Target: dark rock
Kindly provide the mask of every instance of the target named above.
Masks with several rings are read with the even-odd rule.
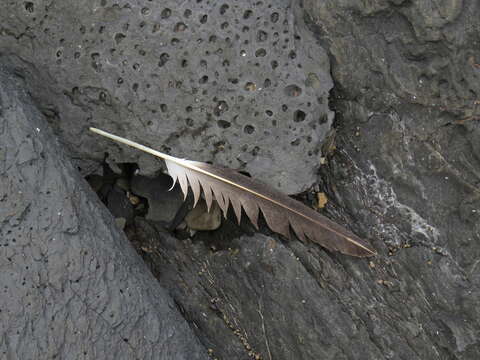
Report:
[[[99,192],[100,190],[104,184],[104,177],[100,175],[96,174],[93,174],[88,176],[87,175],[86,179],[89,184],[95,192]]]
[[[103,127],[175,155],[239,167],[289,193],[310,186],[321,163],[318,191],[326,194],[325,214],[370,239],[380,254],[372,259],[356,259],[329,253],[312,244],[280,239],[263,228],[250,238],[228,220],[214,233],[197,233],[192,239],[178,240],[141,217],[125,230],[161,285],[171,293],[178,308],[214,359],[249,359],[261,354],[262,359],[480,359],[480,244],[480,158],[478,96],[480,91],[478,46],[480,7],[477,1],[328,0],[238,2],[235,7],[213,2],[139,2],[132,5],[105,4],[93,10],[91,2],[56,2],[45,8],[8,2],[1,15],[0,54],[14,66],[51,124],[86,174],[106,155],[109,163],[133,161],[151,175],[160,165],[151,157],[87,134],[87,125]],[[75,215],[61,221],[61,237],[70,245],[52,249],[47,241],[15,253],[10,236],[2,258],[27,278],[38,272],[37,283],[59,284],[59,290],[34,295],[67,312],[98,318],[97,312],[117,304],[95,298],[121,286],[117,284],[99,293],[108,277],[85,271],[92,247],[116,265],[113,281],[124,280],[135,293],[124,314],[136,313],[117,326],[118,319],[96,323],[102,342],[91,343],[113,358],[130,350],[123,342],[111,340],[119,332],[137,335],[133,348],[160,356],[160,345],[144,341],[164,318],[180,323],[173,311],[164,316],[164,295],[145,269],[131,272],[136,256],[121,245],[114,225],[82,191],[72,204],[57,196],[54,203]],[[18,125],[14,133],[21,137],[14,155],[3,146],[14,141],[3,132],[0,158],[16,164],[15,171],[0,188],[9,206],[0,210],[10,228],[36,220],[34,230],[15,228],[17,244],[58,223],[56,215],[29,204],[38,196],[43,205],[46,194],[28,188],[29,181],[37,184],[48,175],[30,170],[29,162],[42,162],[40,145],[52,149],[52,136],[38,143],[24,137]],[[25,346],[37,346],[45,332],[27,327],[22,314],[41,314],[44,307],[36,305],[35,311],[18,314]],[[33,297],[14,280],[6,284],[17,292],[1,299],[16,308]],[[78,346],[65,315],[51,333],[68,342],[62,349]],[[181,324],[178,347],[198,355],[198,343]],[[63,196],[80,192],[77,181],[58,190]],[[328,105],[336,111],[336,130],[320,145],[333,120]],[[14,321],[2,310],[2,324],[11,334]],[[61,271],[35,271],[40,267],[59,266]],[[78,236],[85,223],[90,226],[88,236]],[[18,274],[8,267],[1,278]],[[89,206],[95,209],[91,214],[76,211]],[[328,102],[327,95],[332,86],[328,54],[334,86]],[[24,270],[29,258],[36,268]],[[97,241],[97,232],[111,234]],[[68,297],[77,288],[81,297]],[[73,284],[62,287],[66,276]],[[36,321],[42,325],[51,317]],[[47,253],[49,263],[41,263]]]
[[[350,1],[340,4],[335,1],[321,2],[306,0],[303,6],[310,19],[312,29],[330,54],[335,87],[331,103],[337,114],[336,152],[322,172],[325,184],[336,196],[336,201],[351,212],[358,221],[359,231],[370,237],[383,253],[391,252],[389,268],[395,294],[382,298],[381,303],[388,307],[388,313],[375,313],[382,339],[377,345],[384,357],[435,358],[471,359],[480,357],[480,315],[478,306],[473,305],[480,292],[477,260],[480,256],[479,236],[480,225],[478,209],[480,190],[479,112],[476,106],[480,85],[477,61],[480,56],[476,42],[480,32],[476,19],[480,14],[480,6],[474,1],[436,3],[432,1],[413,2],[403,1],[393,2],[373,1],[366,4]],[[412,331],[412,323],[417,323],[417,331]]]
[[[121,218],[125,219],[126,223],[130,223],[133,219],[134,215],[134,210],[133,206],[124,191],[118,187],[114,186],[108,195],[107,200],[107,206],[110,211],[115,218]]]
[[[131,187],[133,193],[141,196],[147,199],[149,207],[146,217],[147,219],[164,223],[169,224],[173,221],[177,213],[183,204],[183,197],[179,185],[177,184],[171,189],[173,181],[171,177],[165,174],[161,174],[153,178],[150,178],[138,175],[132,178]]]
[[[34,107],[21,87],[24,81],[7,74],[0,67],[0,266],[1,270],[0,322],[1,326],[0,357],[24,359],[46,358],[76,359],[80,358],[125,359],[208,359],[207,352],[194,335],[168,294],[158,284],[124,236],[117,228],[112,217],[63,154],[58,142],[49,129],[42,114]]]
[[[164,287],[171,289],[172,295],[198,327],[198,333],[213,350],[214,356],[227,359],[246,359],[253,354],[261,354],[262,359],[369,358],[382,358],[382,353],[376,344],[366,340],[375,326],[379,327],[377,337],[381,338],[382,324],[375,320],[380,299],[395,290],[379,284],[377,280],[386,271],[382,263],[376,268],[370,268],[367,261],[360,261],[356,259],[332,257],[317,248],[305,248],[302,244],[294,242],[285,244],[274,238],[259,234],[252,237],[243,236],[230,242],[228,250],[212,251],[202,242],[176,241],[165,234],[160,235],[144,224],[142,238],[143,256]],[[416,321],[406,320],[405,324],[420,332]]]
[[[325,207],[329,216],[352,223],[357,232],[371,239],[380,254],[369,260],[359,260],[325,252],[315,246],[294,241],[283,243],[276,238],[259,235],[230,240],[227,248],[218,249],[203,241],[177,243],[165,236],[157,243],[158,251],[143,255],[158,277],[199,327],[201,335],[220,358],[247,358],[250,351],[261,353],[265,359],[430,359],[475,359],[480,357],[480,316],[478,304],[480,294],[479,257],[480,151],[477,140],[480,128],[475,104],[479,86],[475,42],[480,35],[478,26],[473,23],[479,14],[479,5],[472,1],[435,7],[443,16],[432,15],[426,8],[434,2],[335,2],[303,1],[304,11],[309,19],[311,28],[332,58],[335,86],[331,103],[337,112],[337,128],[324,148],[325,164],[322,168],[321,190],[326,192],[329,200]]]

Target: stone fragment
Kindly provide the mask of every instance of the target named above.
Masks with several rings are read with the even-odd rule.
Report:
[[[216,201],[213,201],[210,211],[207,211],[207,205],[204,199],[200,199],[198,203],[185,217],[185,221],[188,227],[192,230],[201,230],[206,231],[211,230],[215,230],[220,227],[222,220],[222,215],[221,210]]]

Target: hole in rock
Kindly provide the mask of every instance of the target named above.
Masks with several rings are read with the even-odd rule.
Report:
[[[256,89],[256,87],[255,83],[251,82],[247,82],[245,85],[244,89],[247,91],[255,91]]]
[[[244,132],[247,134],[253,134],[253,133],[255,130],[254,126],[250,125],[246,125],[244,128]]]
[[[266,56],[267,53],[265,49],[261,48],[261,49],[256,50],[255,55],[257,57],[262,57]]]
[[[302,90],[299,86],[295,85],[289,85],[283,89],[286,96],[291,97],[296,97],[301,95],[302,94]]]
[[[225,120],[221,119],[222,120],[218,120],[217,123],[218,126],[223,129],[229,128],[231,125],[231,123]]]
[[[160,60],[158,64],[159,67],[163,67],[168,61],[170,59],[170,55],[167,53],[162,53],[160,56]]]
[[[227,4],[223,4],[220,8],[219,12],[220,12],[221,15],[224,15],[229,8],[229,5]]]
[[[267,40],[268,36],[268,35],[265,31],[261,30],[260,29],[257,33],[257,41],[259,42],[263,42]]]
[[[298,138],[293,141],[291,143],[292,146],[297,146],[299,145],[301,140]]]
[[[182,32],[186,30],[187,29],[187,25],[186,24],[182,22],[178,22],[175,26],[174,28],[174,32]]]
[[[34,11],[34,3],[32,2],[26,2],[24,3],[25,7],[25,10],[31,13],[35,12]]]
[[[123,33],[117,33],[116,35],[115,33],[114,39],[117,45],[126,37]]]
[[[294,122],[302,122],[304,121],[306,117],[306,113],[301,110],[296,110],[294,113]]]
[[[162,10],[161,14],[161,18],[164,19],[168,19],[171,15],[171,10],[168,8],[166,8]]]

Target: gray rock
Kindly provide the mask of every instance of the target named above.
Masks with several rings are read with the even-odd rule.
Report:
[[[134,215],[134,211],[133,206],[129,200],[125,192],[121,189],[116,186],[114,186],[108,194],[107,201],[107,207],[115,218],[121,218],[125,219],[126,223],[130,223],[133,219]]]
[[[186,241],[180,244],[165,236],[158,243],[158,252],[144,255],[164,286],[170,288],[176,300],[200,327],[204,338],[220,358],[246,358],[251,350],[266,359],[476,359],[480,357],[480,317],[478,301],[480,295],[479,256],[480,159],[478,111],[475,104],[479,88],[476,40],[480,36],[477,21],[480,11],[477,2],[333,1],[303,1],[304,11],[312,30],[331,55],[335,85],[331,104],[338,114],[335,141],[327,148],[320,184],[330,200],[325,209],[331,217],[349,221],[359,234],[370,238],[380,254],[371,260],[360,260],[327,253],[317,247],[296,241],[286,242],[259,234],[230,241],[224,250],[212,252],[206,242]],[[166,263],[172,257],[178,261]]]
[[[260,354],[262,359],[400,359],[404,358],[429,359],[434,351],[436,358],[474,359],[478,353],[475,308],[477,291],[449,259],[439,255],[430,256],[420,248],[400,251],[392,257],[382,255],[369,260],[361,260],[329,254],[315,246],[295,241],[285,243],[276,238],[258,234],[252,237],[245,236],[229,241],[227,250],[213,251],[203,242],[178,241],[167,234],[160,235],[143,223],[139,245],[143,250],[143,256],[164,287],[170,289],[177,303],[201,331],[200,336],[218,358],[241,359]],[[453,307],[457,301],[462,301],[463,308]],[[464,297],[469,292],[471,297]]]
[[[115,218],[115,222],[118,227],[123,230],[124,230],[125,226],[126,226],[127,220],[125,218],[119,217],[117,218]]]
[[[20,88],[24,81],[6,73],[0,68],[0,267],[0,285],[2,293],[0,297],[0,358],[13,359],[59,358],[64,359],[208,359],[207,353],[178,311],[170,297],[158,284],[124,236],[117,228],[113,218],[64,155],[58,142],[49,129],[43,117]]]
[[[243,236],[230,242],[228,250],[212,252],[202,243],[185,241],[181,243],[165,234],[160,235],[144,229],[142,248],[151,250],[143,254],[147,263],[151,264],[154,272],[162,274],[159,280],[164,286],[172,290],[173,296],[201,330],[201,337],[209,344],[215,357],[229,359],[246,359],[257,354],[263,359],[344,359],[383,358],[382,352],[374,342],[369,340],[370,336],[381,338],[384,334],[370,334],[375,326],[383,326],[379,319],[375,320],[382,298],[395,293],[389,288],[377,283],[377,279],[382,276],[382,265],[375,269],[369,268],[368,262],[344,257],[337,259],[316,248],[307,248],[299,242],[285,244],[274,238],[259,234],[252,237]],[[414,328],[418,329],[418,324],[413,320]],[[172,262],[163,259],[177,259]]]
[[[263,359],[480,359],[479,207],[480,157],[478,110],[479,76],[479,5],[476,1],[324,0],[304,0],[287,9],[288,2],[205,3],[141,2],[131,5],[112,5],[108,0],[97,5],[85,2],[56,2],[46,8],[9,2],[1,16],[0,52],[14,64],[41,108],[86,173],[107,150],[110,162],[136,161],[149,173],[161,166],[151,157],[87,135],[86,126],[94,124],[177,155],[198,160],[213,160],[231,167],[241,165],[253,175],[286,191],[302,189],[310,183],[319,161],[318,144],[331,121],[326,95],[331,87],[326,53],[331,60],[334,85],[329,104],[337,113],[336,134],[324,148],[319,189],[330,199],[324,210],[330,217],[350,224],[357,233],[370,239],[380,254],[374,259],[360,260],[326,252],[316,246],[262,234],[238,237],[228,220],[206,240],[206,232],[182,241],[160,232],[144,219],[135,219],[134,243],[160,282],[174,297],[176,305],[215,358],[246,359],[261,353]],[[26,138],[15,154],[22,176],[0,187],[15,195],[0,213],[12,227],[24,222],[10,213],[27,214],[32,193],[18,193],[18,188],[40,177],[28,172],[28,161],[37,145]],[[85,287],[85,302],[68,302],[82,314],[111,305],[95,302],[94,286]],[[65,236],[73,236],[82,222],[64,220]],[[28,295],[18,292],[0,300],[26,304]],[[56,219],[54,215],[39,217],[39,230]],[[120,324],[131,330],[132,325],[149,326],[135,318]],[[117,246],[111,235],[95,246]],[[69,254],[69,266],[79,266],[77,253]],[[137,286],[137,272],[121,278]],[[37,259],[49,249],[44,243],[35,253]],[[314,129],[313,114],[326,123]],[[271,88],[258,90],[269,76]],[[38,271],[38,279],[58,279]],[[153,279],[147,280],[152,292],[158,290]],[[269,66],[274,59],[279,65],[272,73]],[[67,340],[76,339],[67,325]],[[43,332],[26,345],[39,343]],[[8,245],[4,258],[8,260],[12,247]],[[56,251],[45,266],[55,262]],[[91,258],[81,253],[82,264]],[[303,24],[305,18],[315,40]],[[17,260],[24,273],[24,259]],[[77,30],[69,25],[81,21]],[[142,344],[137,349],[152,348]]]
[[[185,220],[188,227],[193,230],[208,231],[215,230],[219,228],[221,224],[222,218],[222,214],[221,210],[216,201],[213,201],[211,207],[210,211],[207,211],[207,205],[204,199],[200,199],[197,205],[186,215]]]
[[[175,216],[183,204],[183,196],[177,183],[172,190],[172,178],[165,174],[161,174],[153,178],[137,175],[132,178],[131,186],[133,193],[146,198],[149,206],[146,218],[153,221],[164,222],[169,224],[174,220]]]
[[[374,1],[363,4],[353,1],[307,1],[303,3],[314,31],[330,53],[335,65],[332,69],[335,85],[332,107],[338,111],[337,148],[343,149],[336,153],[322,172],[325,183],[336,196],[336,201],[351,211],[363,233],[376,240],[377,247],[386,244],[394,256],[390,258],[391,278],[403,306],[394,305],[396,300],[385,298],[391,304],[388,316],[376,314],[383,340],[377,344],[384,355],[411,352],[419,359],[427,357],[469,359],[480,357],[480,312],[473,299],[480,295],[480,278],[476,264],[480,254],[478,236],[480,229],[480,187],[479,112],[476,105],[480,85],[477,61],[480,56],[476,43],[480,33],[476,19],[480,14],[478,3],[473,1],[439,3],[434,1],[411,2],[403,1],[392,2]],[[412,321],[422,326],[416,331],[404,324]],[[388,317],[404,320],[389,323]],[[405,307],[412,309],[410,314],[405,313]],[[409,332],[414,338],[410,342]]]
[[[95,168],[94,159],[103,159],[104,152],[110,153],[107,161],[114,170],[115,162],[137,162],[145,175],[153,175],[163,165],[151,156],[108,141],[86,131],[91,125],[129,137],[179,157],[202,161],[211,161],[234,168],[243,168],[254,176],[290,193],[302,191],[315,182],[320,144],[331,124],[333,113],[328,109],[327,100],[332,84],[327,56],[306,28],[302,16],[294,17],[296,3],[289,0],[260,2],[252,0],[230,3],[198,1],[147,1],[125,2],[70,0],[41,6],[38,2],[5,2],[1,14],[0,54],[9,54],[17,72],[26,78],[29,89],[72,156],[87,175]]]

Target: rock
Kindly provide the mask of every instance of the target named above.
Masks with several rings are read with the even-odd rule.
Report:
[[[130,202],[133,206],[135,206],[139,205],[141,201],[139,197],[136,196],[129,193],[127,195]]]
[[[324,147],[321,189],[329,200],[323,211],[338,221],[345,219],[357,233],[370,239],[380,254],[372,259],[360,260],[326,252],[313,245],[260,234],[231,239],[227,248],[218,248],[196,238],[179,243],[165,237],[157,243],[158,251],[144,256],[165,287],[171,288],[176,300],[202,329],[202,335],[215,356],[222,358],[243,358],[259,352],[264,359],[430,359],[475,359],[480,357],[479,318],[480,279],[478,272],[480,222],[478,218],[480,159],[478,114],[474,106],[479,89],[475,42],[480,29],[473,24],[480,10],[474,2],[445,2],[371,1],[367,3],[352,1],[303,1],[304,10],[296,16],[306,15],[312,30],[333,59],[332,72],[335,84],[330,104],[338,113],[336,133]]]
[[[2,158],[17,163],[7,181],[2,177],[0,214],[23,249],[16,252],[10,236],[0,259],[9,265],[0,275],[3,280],[17,272],[28,279],[38,273],[37,287],[54,283],[56,291],[25,292],[18,277],[7,283],[9,294],[0,300],[15,308],[33,298],[34,310],[14,313],[26,324],[47,324],[48,314],[60,311],[53,331],[47,326],[18,328],[1,302],[1,326],[21,333],[18,357],[34,357],[27,346],[49,350],[38,342],[51,330],[51,358],[58,349],[74,349],[90,337],[71,331],[77,323],[99,335],[85,345],[103,357],[128,357],[130,349],[151,349],[152,357],[174,355],[180,359],[199,355],[199,342],[172,309],[179,309],[212,358],[235,359],[431,359],[480,359],[479,205],[480,148],[477,97],[480,92],[478,48],[480,10],[476,1],[325,0],[242,2],[140,2],[133,4],[54,2],[49,7],[9,2],[1,14],[0,57],[14,68],[83,172],[92,172],[97,162],[105,158],[112,163],[137,162],[146,173],[153,174],[161,164],[152,157],[88,134],[85,128],[94,124],[177,156],[243,168],[255,177],[288,192],[296,192],[314,183],[319,166],[318,191],[326,194],[325,214],[371,240],[380,255],[367,261],[329,253],[313,244],[286,240],[263,228],[249,238],[227,220],[216,232],[199,232],[191,239],[178,240],[141,218],[128,235],[158,281],[175,299],[172,305],[145,268],[136,271],[135,255],[122,243],[113,222],[83,195],[67,199],[75,204],[60,224],[61,246],[52,241],[31,241],[58,223],[57,212],[50,214],[35,205],[48,203],[40,185],[28,188],[27,181],[46,186],[67,181],[71,176],[40,182],[46,171],[32,172],[29,162],[43,163],[40,147],[17,126],[19,142],[12,145],[11,131],[2,132],[0,144]],[[155,335],[178,330],[181,335],[169,337],[184,352],[164,351]],[[69,209],[66,197],[81,191],[73,179],[53,204]],[[39,143],[48,149],[47,160],[59,158],[50,136]],[[330,107],[336,111],[336,130],[319,146],[332,122]],[[103,296],[119,288],[133,292],[132,298]],[[106,259],[97,271],[90,256]],[[101,321],[82,321],[71,314],[97,319],[100,311]],[[106,266],[114,266],[112,280],[104,275]],[[47,317],[31,319],[47,308]],[[87,235],[79,235],[84,223],[88,225]],[[112,320],[108,316],[112,305],[117,310]],[[34,231],[22,225],[35,221]],[[92,205],[95,212],[77,211]],[[128,332],[128,347],[121,339]]]
[[[137,162],[144,175],[154,176],[162,165],[153,156],[110,142],[86,131],[88,125],[106,129],[178,156],[200,161],[210,161],[234,168],[242,168],[253,176],[271,184],[288,193],[298,193],[316,181],[317,160],[320,144],[332,122],[333,114],[328,107],[329,92],[332,86],[328,57],[307,29],[301,16],[294,18],[295,1],[242,1],[235,4],[212,2],[164,0],[160,2],[143,0],[125,3],[79,1],[56,2],[41,7],[37,2],[6,2],[0,16],[4,36],[0,36],[0,54],[8,54],[17,72],[27,79],[29,90],[81,169],[87,174],[95,165],[92,159],[103,160],[105,152],[109,154],[106,160],[118,175],[115,163]]]
[[[120,218],[115,218],[116,225],[121,229],[123,230],[125,228],[127,221],[125,218],[118,217]]]
[[[126,193],[121,189],[116,186],[114,186],[108,194],[107,201],[107,206],[110,211],[115,218],[123,218],[128,223],[132,222],[134,215],[134,210],[132,204],[128,198]]]
[[[86,179],[91,187],[92,187],[93,191],[97,192],[100,191],[100,190],[104,184],[104,180],[103,176],[95,174],[92,174],[88,176],[87,175]]]
[[[381,358],[381,353],[375,344],[368,341],[368,327],[373,326],[371,318],[375,312],[375,305],[379,299],[392,291],[375,283],[379,273],[370,270],[366,262],[344,257],[337,259],[316,248],[306,248],[299,242],[285,244],[273,238],[258,233],[252,237],[243,236],[230,242],[228,249],[213,252],[201,242],[177,241],[164,234],[160,236],[150,233],[143,237],[142,247],[155,250],[142,254],[155,273],[163,274],[158,279],[164,286],[170,288],[175,299],[202,330],[202,336],[218,358],[233,359],[248,358],[250,353],[260,354],[263,359],[360,358]],[[351,318],[351,313],[360,315],[361,323],[355,324]],[[343,264],[349,270],[339,271]],[[312,255],[315,260],[304,263]],[[357,294],[363,292],[370,294],[363,296]],[[164,258],[177,260],[167,262]],[[342,294],[337,294],[339,288]]]
[[[59,143],[48,127],[44,117],[35,107],[22,88],[24,80],[13,74],[7,74],[4,67],[0,66],[0,188],[0,281],[2,292],[0,299],[0,321],[2,333],[0,344],[0,357],[16,359],[51,358],[71,359],[86,358],[119,359],[208,359],[207,350],[200,343],[166,291],[160,286],[115,223],[112,217],[64,154]]]
[[[133,176],[131,184],[132,192],[143,197],[147,198],[149,207],[146,218],[153,221],[164,222],[169,224],[174,220],[175,216],[183,204],[183,196],[179,187],[178,184],[171,190],[170,189],[172,185],[172,178],[165,174],[161,174],[154,178],[150,178],[139,175]]]
[[[326,205],[328,202],[328,198],[324,192],[317,192],[316,195],[316,207],[320,209],[323,209]]]
[[[115,181],[115,186],[120,189],[126,192],[128,192],[130,189],[130,185],[127,179],[123,178],[120,178]]]
[[[476,103],[480,88],[479,73],[477,67],[478,50],[472,40],[480,37],[480,31],[474,19],[480,12],[474,1],[437,3],[433,1],[412,2],[402,1],[394,2],[374,1],[367,3],[306,0],[303,4],[314,32],[328,51],[335,65],[332,69],[335,85],[331,104],[339,115],[336,142],[341,151],[335,153],[322,171],[324,182],[338,203],[350,211],[357,220],[359,231],[374,240],[376,247],[385,254],[389,253],[389,278],[380,279],[393,282],[392,295],[383,298],[381,302],[390,304],[388,314],[376,313],[372,330],[375,335],[382,334],[382,341],[376,344],[384,357],[402,355],[411,358],[440,358],[471,359],[480,357],[480,312],[471,300],[480,294],[480,279],[474,265],[480,254],[480,246],[477,240],[480,229],[479,213],[471,212],[468,220],[464,218],[463,205],[466,200],[479,204],[480,156],[478,111],[471,105]],[[388,319],[404,319],[392,324]]]
[[[209,231],[218,229],[220,227],[222,219],[222,214],[221,210],[216,201],[213,201],[210,211],[207,210],[207,205],[205,199],[200,199],[196,206],[185,216],[185,221],[188,227],[192,230]]]

